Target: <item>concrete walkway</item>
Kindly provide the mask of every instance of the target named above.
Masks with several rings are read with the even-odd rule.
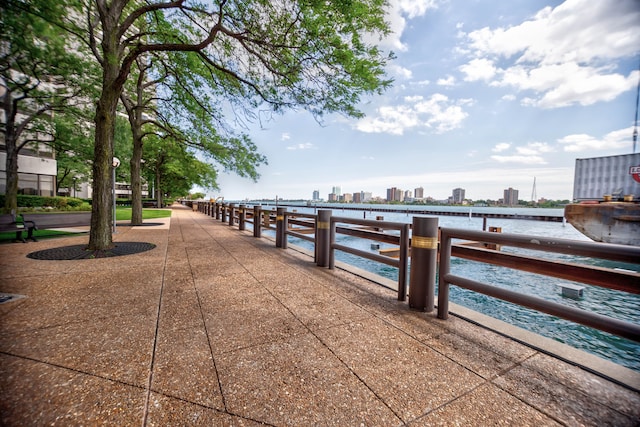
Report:
[[[0,245],[0,292],[27,296],[0,306],[0,424],[9,426],[34,425],[216,425],[337,426],[528,425],[638,425],[640,421],[640,394],[610,382],[456,317],[443,322],[432,315],[410,311],[392,292],[349,273],[318,268],[308,258],[294,251],[278,249],[270,242],[181,207],[174,207],[169,227],[119,227],[114,240],[152,242],[158,247],[145,253],[114,258],[72,261],[44,261],[25,258],[28,252],[86,242],[87,236],[51,239],[35,243]]]

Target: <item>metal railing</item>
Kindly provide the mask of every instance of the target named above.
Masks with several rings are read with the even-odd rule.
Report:
[[[406,286],[408,269],[410,224],[375,220],[370,220],[330,216],[329,261],[329,269],[335,269],[335,250],[338,250],[394,267],[398,268],[398,300],[405,301],[407,293]],[[336,243],[336,233],[348,235],[368,240],[393,244],[399,246],[399,257],[395,258],[368,252],[348,246]],[[400,231],[400,236],[374,230],[379,229]],[[337,226],[340,224],[349,224],[371,228],[369,229]]]
[[[439,267],[438,318],[448,318],[449,286],[453,285],[494,297],[633,340],[640,342],[640,325],[598,314],[462,277],[451,272],[451,256],[582,283],[640,295],[640,273],[558,261],[505,252],[491,248],[507,246],[539,251],[574,255],[635,264],[640,264],[640,247],[578,241],[566,239],[551,239],[543,237],[448,228],[440,228],[440,247],[436,235],[424,234],[419,220],[434,219],[414,217],[414,223],[410,224],[332,216],[330,210],[319,210],[316,215],[290,212],[281,207],[276,211],[262,210],[259,205],[252,208],[242,207],[238,210],[238,224],[253,223],[254,237],[261,237],[261,227],[276,230],[276,247],[287,248],[287,237],[292,236],[314,243],[315,261],[319,267],[335,268],[335,251],[338,250],[398,268],[398,300],[406,300],[408,270],[411,274],[409,305],[425,311],[433,310],[434,288],[430,282],[435,281],[435,268],[424,268],[423,264],[430,264],[423,253],[438,253]],[[398,246],[399,259],[365,251],[335,242],[337,233]],[[226,204],[217,204],[210,206],[197,206],[199,210],[233,225],[235,221],[227,221],[227,215],[234,215],[235,209]],[[412,299],[423,288],[427,303],[412,304]],[[377,228],[400,231],[399,236],[377,231]],[[454,239],[466,239],[468,243],[453,243]],[[357,227],[347,227],[339,224],[348,224]],[[410,271],[408,259],[412,259]]]
[[[539,274],[636,294],[640,294],[640,274],[634,272],[563,262],[475,247],[451,244],[453,239],[464,239],[476,242],[491,243],[540,251],[575,255],[638,264],[640,263],[640,247],[578,241],[566,239],[552,239],[535,236],[495,233],[447,228],[441,228],[441,238],[438,293],[438,317],[446,320],[448,316],[449,288],[451,284],[591,327],[636,341],[640,341],[640,325],[587,311],[550,301],[534,296],[520,293],[453,274],[451,270],[451,256],[458,257]]]

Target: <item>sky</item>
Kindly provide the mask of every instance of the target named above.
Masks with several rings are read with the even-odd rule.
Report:
[[[222,197],[226,200],[263,199],[311,199],[315,189],[325,201],[335,185],[344,193],[369,192],[384,199],[387,187],[413,191],[422,186],[425,198],[446,199],[455,187],[465,188],[466,198],[498,200],[506,188],[518,189],[521,200],[531,200],[535,178],[535,197],[557,200],[572,199],[575,159],[633,153],[632,135],[636,111],[636,97],[640,76],[640,0],[575,0],[559,1],[537,0],[391,0],[387,18],[393,33],[380,44],[397,55],[386,70],[395,83],[382,95],[365,97],[359,107],[367,116],[359,120],[331,114],[321,125],[305,111],[291,111],[248,129],[250,135],[269,164],[260,167],[258,182],[224,173],[219,178],[220,191],[207,191],[207,197]]]

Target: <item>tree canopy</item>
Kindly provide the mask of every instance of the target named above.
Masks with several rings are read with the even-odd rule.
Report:
[[[385,65],[392,56],[379,50],[374,41],[389,32],[385,20],[385,0],[320,1],[316,0],[214,0],[207,2],[184,0],[66,0],[52,3],[73,10],[72,21],[65,22],[64,28],[79,44],[88,48],[100,70],[99,89],[95,104],[92,172],[93,186],[92,220],[89,245],[92,250],[107,249],[111,244],[111,160],[114,155],[114,136],[119,102],[133,101],[128,106],[140,113],[144,107],[147,117],[131,127],[141,131],[139,135],[154,135],[155,140],[182,144],[202,152],[199,158],[189,149],[184,154],[253,179],[258,178],[257,167],[266,161],[257,151],[246,131],[246,122],[258,120],[258,111],[267,109],[276,113],[291,109],[305,109],[320,121],[327,113],[338,113],[354,117],[361,117],[358,105],[363,95],[380,93],[392,83],[384,74]],[[205,181],[215,182],[216,169],[204,168]],[[143,97],[132,96],[141,85],[147,87]],[[134,151],[131,163],[132,171],[140,160]],[[47,0],[34,0],[45,4]]]

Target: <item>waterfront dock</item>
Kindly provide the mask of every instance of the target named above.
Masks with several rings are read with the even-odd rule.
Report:
[[[0,246],[0,292],[26,296],[0,305],[0,425],[235,425],[310,426],[553,425],[640,425],[640,393],[458,317],[443,321],[433,313],[412,312],[392,291],[346,271],[320,268],[302,253],[276,248],[273,243],[181,206],[174,206],[171,219],[158,226],[118,226],[115,241],[155,243],[154,250],[120,257],[69,261],[47,261],[26,258],[29,252],[87,242],[87,235]]]

